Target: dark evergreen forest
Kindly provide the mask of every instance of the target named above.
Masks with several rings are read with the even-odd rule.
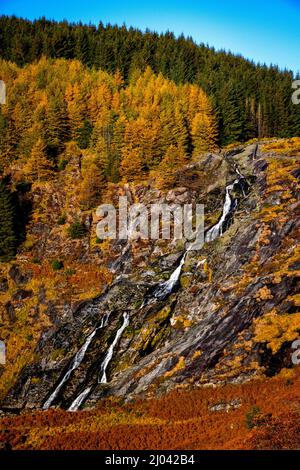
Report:
[[[160,73],[178,83],[194,83],[199,85],[211,96],[217,117],[219,133],[219,144],[223,145],[259,137],[287,137],[300,135],[300,106],[293,105],[291,101],[292,88],[291,83],[294,77],[292,72],[279,70],[276,66],[257,65],[243,58],[224,51],[218,51],[203,44],[197,45],[191,38],[182,36],[177,38],[170,32],[163,34],[148,31],[144,33],[136,29],[100,23],[98,26],[49,21],[43,18],[33,22],[13,17],[1,16],[0,21],[0,56],[21,66],[35,61],[44,56],[52,58],[79,59],[84,65],[111,72],[119,71],[127,82],[137,70],[142,71],[149,65],[155,73]]]

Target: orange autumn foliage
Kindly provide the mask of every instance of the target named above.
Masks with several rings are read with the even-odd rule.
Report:
[[[36,412],[1,418],[0,442],[5,442],[15,449],[131,449],[151,449],[156,450],[169,449],[272,449],[299,448],[300,431],[299,424],[299,410],[300,372],[299,367],[292,371],[292,378],[279,377],[242,384],[213,388],[202,388],[190,390],[177,389],[159,398],[139,399],[131,403],[123,404],[120,399],[110,398],[102,401],[96,409],[72,413],[61,410],[49,410],[45,412]],[[254,406],[260,410],[259,419],[253,421],[252,430],[246,427],[246,416]],[[214,410],[215,405],[219,405],[219,411]],[[237,406],[229,405],[238,402]]]

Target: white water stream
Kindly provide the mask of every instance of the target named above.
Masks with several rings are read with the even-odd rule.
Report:
[[[226,192],[225,201],[223,207],[222,215],[218,222],[210,229],[209,229],[205,235],[205,242],[211,242],[223,235],[223,228],[228,216],[230,213],[232,209],[232,199],[230,193],[233,189],[235,185],[239,182],[239,180],[235,180],[234,182],[226,187]]]
[[[127,312],[126,311],[123,315],[123,323],[121,327],[118,330],[115,337],[113,342],[110,346],[103,361],[101,365],[100,373],[102,374],[101,378],[98,383],[107,383],[107,378],[106,371],[109,364],[113,356],[114,349],[118,342],[122,334],[125,329],[129,324],[129,316]]]
[[[226,187],[226,191],[222,214],[218,222],[205,233],[205,242],[211,242],[223,235],[224,229],[229,216],[233,209],[233,201],[231,196],[231,192],[238,183],[244,178],[236,167],[236,172],[239,178]],[[186,250],[178,266],[173,272],[168,280],[157,286],[152,295],[152,300],[144,302],[141,308],[156,300],[163,300],[172,292],[180,277],[188,252],[194,249],[192,243]],[[69,378],[72,372],[80,365],[91,342],[97,330],[106,326],[110,315],[103,317],[101,325],[90,334],[82,347],[78,352],[75,357],[70,368],[48,400],[44,404],[43,409],[48,409],[58,394],[63,385]],[[101,377],[99,377],[98,383],[107,384],[107,376],[106,371],[112,359],[115,347],[124,331],[129,324],[129,316],[126,311],[123,315],[123,322],[121,326],[118,330],[112,343],[109,347],[100,368]],[[91,391],[92,387],[90,386],[81,392],[69,407],[69,411],[77,411],[83,402]]]
[[[231,191],[235,188],[233,187],[241,181],[244,177],[236,167],[236,172],[239,178],[237,179],[226,187],[226,191],[222,214],[218,222],[206,232],[205,237],[205,242],[211,242],[223,235],[224,229],[229,216],[233,209],[233,201],[231,195]],[[157,300],[162,300],[168,296],[172,292],[178,281],[180,277],[188,252],[193,250],[193,244],[191,244],[185,252],[178,267],[176,268],[167,281],[165,281],[156,287],[152,295],[152,298],[144,303],[143,306],[147,305]]]
[[[68,380],[70,378],[71,374],[81,363],[90,344],[98,329],[100,329],[106,326],[110,315],[104,315],[101,321],[100,326],[95,329],[87,338],[84,344],[76,354],[69,369],[66,373],[61,381],[54,391],[44,404],[42,409],[46,410],[49,408],[57,396],[63,386]]]
[[[71,405],[68,409],[68,411],[77,411],[81,405],[82,403],[90,392],[91,391],[91,387],[88,387],[73,401]]]
[[[103,384],[107,383],[107,378],[106,371],[109,364],[113,356],[114,349],[118,342],[122,334],[125,329],[129,324],[129,317],[128,313],[123,313],[123,323],[117,332],[113,342],[110,346],[101,365],[100,373],[102,374],[101,378],[98,382]],[[83,402],[91,391],[92,387],[90,386],[80,393],[77,397],[72,403],[68,409],[68,411],[77,411]]]

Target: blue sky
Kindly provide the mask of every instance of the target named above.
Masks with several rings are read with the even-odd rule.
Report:
[[[90,22],[96,24],[100,21],[121,24],[138,27],[143,30],[147,27],[158,32],[169,30],[178,35],[182,33],[192,36],[196,42],[204,42],[219,49],[223,48],[242,55],[261,63],[276,64],[283,68],[287,67],[295,72],[300,71],[300,0],[157,0],[111,0],[54,0],[41,2],[41,0],[0,0],[0,14],[11,14],[32,19],[44,16],[51,19]]]

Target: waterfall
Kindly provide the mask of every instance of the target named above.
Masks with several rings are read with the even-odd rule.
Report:
[[[129,317],[128,313],[123,313],[123,323],[117,332],[113,342],[110,346],[102,363],[101,366],[102,377],[99,383],[107,383],[107,379],[106,372],[108,366],[111,360],[113,355],[114,349],[126,327],[129,325]],[[93,387],[89,386],[84,391],[80,393],[77,397],[72,403],[68,409],[68,411],[77,411],[90,392]]]
[[[152,300],[152,301],[157,300],[163,300],[172,292],[178,281],[180,277],[183,265],[184,265],[185,260],[188,250],[184,253],[184,254],[178,266],[173,272],[168,280],[164,282],[157,286],[153,293]],[[147,305],[148,304],[152,302],[146,302],[143,306]]]
[[[100,373],[102,373],[102,376],[98,383],[107,383],[107,379],[106,372],[108,366],[112,358],[115,346],[116,346],[123,332],[129,324],[129,316],[127,312],[126,311],[123,315],[123,323],[121,327],[118,330],[115,337],[113,342],[110,346],[103,361],[101,365]]]
[[[231,192],[237,184],[241,183],[241,188],[244,194],[243,183],[247,183],[244,177],[236,166],[235,170],[238,177],[234,182],[226,186],[226,191],[222,214],[218,222],[205,233],[205,242],[210,242],[221,236],[227,228],[229,219],[231,214],[235,208],[235,202],[231,196]],[[178,266],[171,274],[169,279],[153,287],[151,295],[146,298],[140,309],[156,300],[164,300],[171,294],[179,281],[186,258],[189,251],[193,250],[193,242],[185,250]],[[84,344],[76,354],[69,369],[55,390],[44,404],[43,409],[48,409],[56,398],[64,384],[68,381],[73,371],[80,365],[83,360],[87,350],[98,329],[105,327],[109,319],[109,313],[102,317],[101,323],[87,338]],[[102,362],[98,379],[98,383],[103,384],[107,384],[107,377],[106,372],[114,354],[114,350],[130,320],[129,314],[126,311],[123,315],[123,322],[121,326],[117,331],[113,341],[109,347]],[[88,386],[77,396],[68,409],[70,411],[77,411],[92,390],[92,386]],[[126,253],[128,246],[126,245],[121,255]],[[198,263],[197,267],[207,261],[203,260]]]
[[[240,172],[236,166],[235,171],[238,177],[234,182],[226,186],[226,191],[222,214],[218,222],[205,233],[205,242],[210,242],[223,235],[228,221],[228,218],[232,212],[235,206],[230,193],[234,189],[235,185],[240,184],[241,181],[245,181],[245,177]],[[152,293],[150,298],[145,300],[142,306],[143,307],[152,303],[156,300],[163,300],[171,294],[179,279],[186,259],[187,253],[193,250],[193,243],[186,250],[183,255],[180,264],[173,272],[168,280],[156,286]],[[241,187],[244,195],[245,195],[243,186],[241,183]],[[199,263],[204,264],[205,261]]]
[[[224,202],[222,215],[218,222],[210,229],[206,232],[205,237],[205,241],[208,242],[214,241],[218,237],[222,236],[223,232],[224,225],[226,224],[228,217],[231,214],[233,202],[231,197],[230,192],[234,187],[235,185],[239,183],[239,180],[235,180],[234,182],[226,187],[226,191],[225,202]]]
[[[235,171],[237,174],[239,178],[238,181],[239,184],[240,182],[240,186],[244,197],[246,197],[246,193],[245,188],[246,186],[246,190],[248,189],[250,185],[249,184],[245,177],[240,171],[237,165],[235,165]]]
[[[240,185],[244,197],[246,196],[244,187],[248,188],[249,186],[243,174],[239,170],[238,165],[234,165],[234,170],[238,177],[234,182],[226,186],[226,191],[225,202],[224,202],[222,215],[219,221],[210,229],[206,232],[205,237],[205,242],[210,242],[223,235],[223,234],[227,227],[226,227],[228,219],[234,208],[234,202],[231,197],[231,192],[236,185]]]
[[[82,403],[90,392],[91,391],[91,387],[88,387],[73,401],[71,405],[68,409],[68,411],[77,411],[81,405]]]
[[[46,410],[50,407],[52,403],[55,399],[63,386],[69,379],[72,373],[81,363],[90,344],[98,329],[100,329],[106,326],[109,318],[109,314],[105,314],[102,318],[101,323],[87,338],[84,344],[76,354],[69,369],[66,373],[61,381],[54,391],[44,404],[42,409]]]

